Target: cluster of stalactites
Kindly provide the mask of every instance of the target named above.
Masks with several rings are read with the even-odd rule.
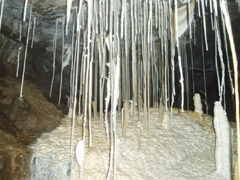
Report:
[[[66,14],[61,20],[56,20],[56,30],[53,40],[53,69],[52,82],[50,88],[50,97],[52,93],[52,87],[54,82],[58,27],[59,22],[62,21],[62,62],[59,96],[59,105],[61,101],[62,78],[64,69],[67,65],[71,66],[70,76],[69,117],[73,118],[72,129],[72,142],[73,142],[74,130],[76,115],[82,116],[83,122],[83,133],[80,141],[85,143],[86,123],[88,123],[89,146],[92,147],[91,130],[92,110],[94,110],[94,118],[99,105],[100,122],[105,127],[107,138],[111,143],[109,168],[107,174],[107,180],[113,175],[116,180],[116,114],[117,108],[125,113],[123,121],[128,121],[128,108],[129,102],[133,113],[138,113],[139,121],[142,125],[144,130],[150,134],[150,106],[160,107],[160,103],[164,104],[166,112],[174,106],[175,86],[175,70],[177,63],[179,70],[179,81],[181,88],[181,109],[184,110],[184,97],[187,96],[187,108],[189,104],[189,84],[187,58],[180,44],[187,45],[179,41],[179,37],[186,31],[189,35],[190,42],[194,41],[195,36],[194,19],[194,7],[202,21],[202,46],[208,51],[207,28],[215,30],[216,52],[215,62],[218,63],[218,56],[220,60],[221,71],[218,75],[219,98],[221,103],[224,95],[225,85],[225,67],[222,46],[228,54],[227,41],[227,32],[228,32],[234,63],[236,65],[236,58],[227,6],[226,0],[184,0],[180,1],[176,0],[128,0],[91,0],[85,1],[79,0],[77,8],[72,11],[72,0],[68,0]],[[29,33],[31,26],[31,10],[29,19],[21,88],[20,96],[22,96]],[[206,10],[210,11],[211,27],[206,26]],[[220,33],[219,20],[222,21],[224,35],[222,44]],[[25,0],[23,22],[27,21],[26,16],[28,0]],[[72,40],[70,47],[64,40],[65,36],[70,36]],[[1,28],[4,0],[1,3],[0,24]],[[73,162],[73,143],[71,144],[71,165]],[[232,81],[228,57],[228,68],[230,83]],[[140,119],[139,112],[143,109],[144,117]],[[34,22],[33,37],[35,32],[36,17]],[[193,59],[191,55],[192,71],[193,75]],[[207,97],[206,84],[204,95]],[[232,92],[234,92],[233,83],[231,83]],[[127,122],[123,122],[125,129]],[[72,28],[71,34],[67,31]],[[84,152],[81,161],[82,166]],[[193,79],[193,90],[194,88],[194,77]],[[22,45],[19,49],[19,54],[22,47]]]
[[[106,179],[110,178],[112,170],[115,178],[116,166],[116,111],[121,109],[124,114],[123,127],[126,128],[128,118],[128,102],[130,102],[133,112],[138,113],[143,109],[144,115],[143,119],[138,118],[142,125],[144,130],[149,134],[150,128],[150,106],[155,106],[160,107],[160,103],[163,103],[167,112],[174,105],[175,87],[175,69],[176,65],[175,58],[176,57],[179,70],[179,81],[181,88],[181,109],[184,110],[184,97],[187,97],[187,109],[189,106],[189,86],[188,67],[186,51],[186,44],[179,41],[179,37],[186,32],[190,40],[191,52],[192,50],[191,41],[195,42],[195,26],[192,26],[194,19],[194,7],[202,21],[202,49],[208,50],[207,32],[207,28],[211,28],[215,30],[216,42],[216,52],[219,57],[222,71],[218,73],[219,87],[219,97],[221,102],[225,83],[225,66],[222,57],[222,49],[221,38],[219,34],[219,19],[223,21],[224,39],[226,52],[228,52],[227,45],[225,22],[224,13],[220,12],[221,18],[217,18],[219,14],[217,6],[227,2],[212,0],[207,1],[199,0],[194,1],[188,0],[180,1],[174,0],[170,1],[148,0],[150,1],[129,0],[131,1],[124,0],[120,1],[116,0],[88,0],[87,2],[79,0],[78,7],[75,11],[71,11],[72,0],[68,0],[67,5],[66,17],[62,21],[62,70],[61,68],[62,75],[66,62],[66,58],[71,67],[69,105],[69,117],[73,117],[72,130],[72,138],[73,138],[76,114],[83,118],[83,132],[81,141],[85,142],[86,123],[88,122],[89,147],[92,147],[91,132],[92,108],[95,116],[99,105],[100,122],[105,128],[107,139],[111,141],[110,160],[109,168]],[[72,28],[72,43],[68,53],[64,53],[65,46],[64,41],[64,34],[70,36],[68,32],[68,28]],[[204,66],[203,73],[205,101],[207,108],[207,96],[205,72],[205,67]],[[210,12],[211,22],[211,27],[206,27],[206,13],[207,8]],[[193,79],[192,83],[194,88],[193,58],[191,55],[192,71]],[[61,99],[61,84],[60,82],[59,104]],[[54,46],[56,49],[56,38],[54,38]],[[68,26],[71,19],[72,21],[72,27]],[[73,152],[73,143],[71,146],[71,155]],[[65,33],[63,27],[66,20]],[[205,65],[203,50],[203,66]],[[54,65],[55,63],[55,52],[54,54]],[[231,75],[228,76],[232,82]],[[122,130],[126,133],[126,129]]]

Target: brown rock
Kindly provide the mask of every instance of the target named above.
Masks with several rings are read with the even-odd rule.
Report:
[[[13,124],[19,129],[34,132],[38,131],[39,118],[38,117],[36,113],[32,108],[31,105],[22,98],[16,98],[12,103],[10,112],[8,115],[9,120],[13,122]]]

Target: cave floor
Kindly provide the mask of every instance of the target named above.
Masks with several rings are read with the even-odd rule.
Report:
[[[215,160],[214,156],[215,138],[215,134],[212,127],[212,118],[205,115],[203,121],[199,122],[199,117],[193,112],[187,112],[181,113],[174,108],[172,122],[172,130],[167,130],[163,128],[159,115],[158,109],[151,108],[150,113],[150,137],[144,131],[139,139],[140,128],[137,114],[130,113],[128,126],[126,132],[126,138],[122,136],[122,117],[120,113],[117,116],[117,169],[116,174],[118,180],[199,180],[225,180],[215,172]],[[31,160],[31,178],[36,180],[61,179],[69,179],[70,174],[70,147],[71,119],[65,118],[60,126],[50,133],[43,133],[31,147],[33,154]],[[105,129],[100,123],[99,118],[92,120],[92,147],[88,148],[88,134],[86,134],[86,140],[84,160],[83,175],[83,180],[92,180],[105,179],[107,173],[109,161],[109,142],[106,140]],[[76,123],[74,138],[74,151],[78,141],[82,138],[82,121],[80,117]],[[76,162],[74,154],[74,162],[72,174],[73,179],[79,179],[79,167]],[[143,113],[140,113],[140,119],[143,119]]]

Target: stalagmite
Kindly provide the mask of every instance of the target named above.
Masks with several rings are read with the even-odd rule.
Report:
[[[235,92],[235,100],[236,116],[237,134],[237,141],[238,149],[237,147],[238,155],[238,165],[240,164],[240,137],[239,120],[239,114],[240,116],[239,107],[239,93],[238,76],[238,62],[235,47],[232,30],[230,18],[229,13],[227,7],[227,2],[224,0],[222,0],[220,4],[221,9],[224,15],[224,16],[226,27],[228,34],[232,55],[234,71]],[[240,166],[238,166],[239,169],[238,168],[239,178],[240,176]]]
[[[231,172],[230,153],[230,129],[227,117],[225,112],[220,102],[216,101],[214,107],[214,127],[216,134],[216,148],[215,153],[216,165],[216,169],[217,173],[221,174],[226,180],[231,180]]]
[[[163,114],[162,123],[162,128],[167,131],[170,131],[171,129],[171,120],[169,111],[165,111]]]
[[[23,96],[23,88],[24,82],[25,70],[26,66],[27,52],[28,48],[29,36],[31,25],[32,9],[32,3],[31,6],[29,20],[28,25],[27,36],[25,48],[24,62],[23,66],[22,79],[20,93],[20,98],[24,97]]]
[[[1,6],[0,19],[0,29],[1,31],[2,20],[3,14],[4,4],[4,0],[1,1]]]
[[[193,98],[194,102],[194,111],[200,114],[201,115],[203,115],[202,105],[201,100],[200,94],[196,93]]]

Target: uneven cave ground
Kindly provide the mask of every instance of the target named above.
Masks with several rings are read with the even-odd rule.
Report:
[[[144,116],[141,110],[138,120],[138,113],[130,111],[128,124],[126,130],[126,136],[123,137],[122,113],[117,113],[117,179],[124,180],[146,179],[175,180],[207,180],[211,179],[218,180],[225,180],[215,172],[215,133],[213,127],[212,116],[204,115],[201,121],[198,115],[190,110],[183,113],[178,109],[173,109],[172,124],[172,129],[169,129],[168,121],[163,122],[164,113],[163,109],[155,108],[151,108],[150,113],[150,136],[145,132],[141,126]],[[20,180],[31,179],[41,180],[58,179],[69,179],[71,172],[70,168],[71,156],[70,151],[71,125],[72,121],[59,110],[55,105],[50,102],[46,98],[34,83],[29,80],[25,82],[24,100],[19,100],[20,81],[14,77],[1,73],[0,82],[0,90],[1,94],[0,99],[1,106],[0,121],[0,178],[4,180],[16,179]],[[88,133],[86,133],[86,140],[83,173],[83,179],[104,179],[107,173],[109,162],[109,155],[110,143],[106,139],[104,124],[100,124],[99,115],[92,120],[92,147],[88,148]],[[82,136],[82,119],[80,116],[76,122],[74,138],[74,150],[77,143]],[[79,179],[79,170],[74,153],[74,163],[72,167],[72,173],[73,179]],[[232,132],[235,132],[235,124],[231,123]],[[233,149],[233,158],[236,158],[236,153]],[[236,146],[236,134],[233,138]]]

